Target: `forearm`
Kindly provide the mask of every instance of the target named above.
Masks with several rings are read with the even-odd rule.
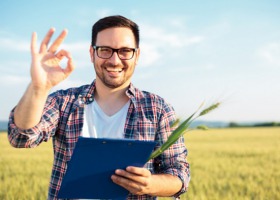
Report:
[[[181,190],[182,186],[182,182],[178,177],[168,174],[154,174],[153,176],[152,174],[151,185],[151,189],[149,195],[154,196],[158,196],[165,197],[172,196],[179,192]]]
[[[28,87],[25,93],[20,101],[17,106],[14,115],[15,123],[18,128],[25,129],[31,128],[38,124],[40,121],[48,94],[51,88],[67,78],[74,69],[72,58],[69,52],[63,49],[57,52],[57,50],[65,38],[67,34],[67,30],[63,30],[61,34],[57,38],[49,48],[48,47],[49,42],[55,30],[54,28],[51,28],[43,40],[38,50],[37,45],[37,35],[35,31],[32,35],[31,44],[31,55],[32,59],[31,66],[31,83]],[[68,60],[66,68],[62,68],[59,63],[65,58]]]
[[[33,127],[39,123],[42,116],[43,111],[49,91],[47,90],[39,90],[33,87],[32,82],[28,87],[26,91],[16,107],[14,115],[15,124],[16,124],[18,128],[24,129],[28,129]]]

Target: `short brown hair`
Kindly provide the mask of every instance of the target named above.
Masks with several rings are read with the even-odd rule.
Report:
[[[139,34],[139,29],[138,25],[134,22],[122,16],[118,15],[113,15],[115,16],[110,16],[103,18],[99,20],[93,25],[92,30],[92,39],[91,44],[93,47],[96,43],[97,35],[99,32],[108,28],[121,27],[129,28],[133,32],[135,39],[137,49],[139,46],[140,37]]]

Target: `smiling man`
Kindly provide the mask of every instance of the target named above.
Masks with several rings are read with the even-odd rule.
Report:
[[[15,147],[22,148],[30,148],[38,146],[39,144],[52,138],[54,150],[54,160],[49,190],[48,199],[57,199],[58,192],[67,167],[67,163],[70,159],[79,136],[102,138],[123,138],[139,140],[149,140],[156,141],[159,146],[163,144],[174,129],[172,125],[176,118],[173,108],[162,98],[154,94],[135,88],[130,81],[140,55],[138,26],[133,21],[121,16],[110,16],[99,20],[92,27],[92,40],[90,48],[90,56],[96,72],[96,78],[91,84],[65,90],[61,90],[48,95],[51,89],[66,78],[75,69],[70,53],[64,49],[57,51],[67,34],[65,29],[48,48],[49,42],[54,32],[52,27],[37,50],[37,35],[33,32],[31,44],[31,53],[32,57],[31,68],[31,81],[25,93],[15,108],[11,111],[8,134],[10,143]],[[189,166],[186,160],[187,151],[182,137],[160,156],[146,163],[143,168],[128,166],[125,170],[117,169],[111,178],[113,182],[125,188],[130,192],[127,199],[154,199],[158,196],[171,196],[178,197],[187,190],[190,178],[189,171]],[[67,68],[61,68],[60,61],[64,58],[68,59]]]

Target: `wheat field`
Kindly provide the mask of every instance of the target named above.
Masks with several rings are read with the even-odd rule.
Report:
[[[280,127],[276,128],[246,128],[224,129],[213,129],[206,131],[196,131],[190,132],[185,135],[186,144],[189,152],[188,159],[191,165],[191,180],[188,192],[180,197],[181,199],[200,200],[226,200],[236,199],[247,200],[276,200],[280,198]],[[8,142],[6,133],[0,133],[0,199],[7,200],[19,199],[28,200],[46,199],[53,156],[51,142],[42,144],[41,146],[33,149],[16,149],[10,146]],[[171,198],[159,198],[162,200],[166,200]]]

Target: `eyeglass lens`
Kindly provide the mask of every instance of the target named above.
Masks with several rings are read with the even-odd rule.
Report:
[[[133,57],[135,50],[136,49],[130,48],[113,49],[109,47],[94,47],[96,48],[98,57],[105,59],[107,59],[111,58],[114,52],[118,52],[117,53],[119,57],[119,58],[124,60],[131,59]]]

